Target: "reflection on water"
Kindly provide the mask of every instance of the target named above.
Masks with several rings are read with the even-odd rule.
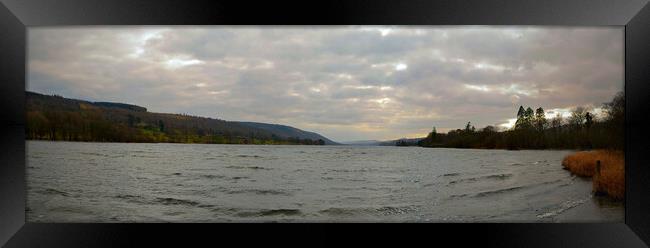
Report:
[[[166,222],[282,221],[286,222],[321,221],[364,222],[368,221],[415,222],[622,222],[624,211],[622,204],[591,195],[591,181],[572,176],[560,166],[561,160],[570,151],[520,151],[394,147],[319,146],[257,146],[239,145],[86,143],[27,141],[28,222]]]

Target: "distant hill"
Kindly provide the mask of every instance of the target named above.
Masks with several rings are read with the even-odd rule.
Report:
[[[41,94],[27,91],[26,96],[27,123],[26,134],[28,139],[115,142],[157,142],[190,143],[249,144],[281,144],[328,145],[337,143],[318,134],[283,125],[248,122],[227,121],[218,119],[180,114],[158,113],[147,112],[145,107],[130,104],[106,102],[93,102]]]
[[[403,139],[389,140],[384,141],[374,140],[367,140],[355,141],[341,142],[346,145],[367,146],[398,146],[396,145],[403,146],[417,146],[419,141],[425,138],[401,138]]]
[[[325,141],[325,145],[337,145],[339,144],[317,133],[302,130],[289,126],[276,124],[272,124],[253,122],[235,122],[243,125],[268,131],[282,138],[289,139],[287,138],[298,137],[302,139],[309,139],[316,140],[321,139]]]
[[[423,139],[424,139],[424,137],[422,138],[404,138],[395,140],[383,141],[378,145],[385,146],[418,146],[418,142]]]
[[[119,108],[136,111],[139,112],[147,112],[146,108],[134,105],[121,103],[105,102],[93,102],[92,104],[96,106],[110,108]]]

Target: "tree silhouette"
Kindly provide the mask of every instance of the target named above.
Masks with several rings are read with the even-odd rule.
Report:
[[[584,117],[585,119],[585,127],[589,129],[589,127],[590,129],[593,123],[593,118],[592,114],[591,114],[588,112],[587,111]]]
[[[544,130],[546,126],[547,122],[545,115],[544,109],[541,107],[539,107],[535,112],[535,125],[538,131]]]
[[[585,114],[586,110],[584,107],[580,106],[575,108],[574,108],[571,113],[571,117],[569,118],[569,122],[573,127],[578,129],[581,128],[585,121]]]

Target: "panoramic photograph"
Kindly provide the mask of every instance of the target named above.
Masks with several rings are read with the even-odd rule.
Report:
[[[458,26],[73,26],[69,27],[30,27],[27,32],[26,129],[27,222],[98,222],[111,223],[144,222],[504,222],[527,223],[625,222],[624,90],[624,27]]]

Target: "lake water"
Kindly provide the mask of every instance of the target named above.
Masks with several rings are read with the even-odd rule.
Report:
[[[27,141],[27,219],[31,222],[302,222],[310,221],[327,222],[622,222],[624,218],[624,205],[591,195],[591,180],[573,176],[561,166],[561,159],[572,151],[522,151],[455,149],[439,149],[412,147],[213,145],[205,144],[139,144]]]

